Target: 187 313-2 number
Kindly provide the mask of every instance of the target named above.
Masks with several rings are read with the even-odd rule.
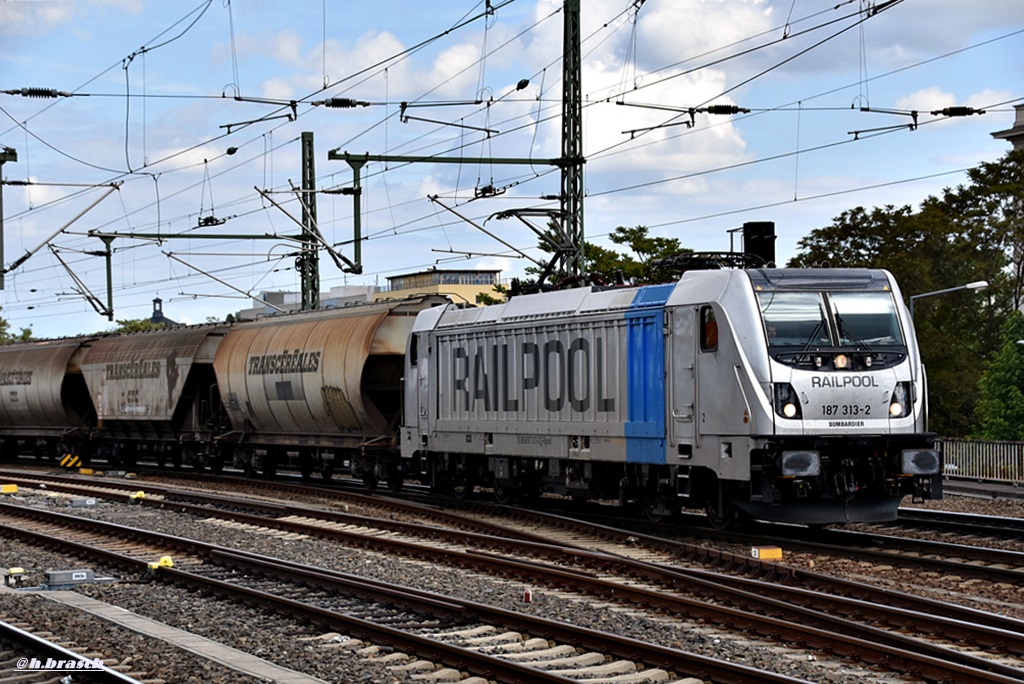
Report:
[[[871,405],[845,404],[824,404],[822,407],[822,414],[826,416],[867,416],[871,415]]]

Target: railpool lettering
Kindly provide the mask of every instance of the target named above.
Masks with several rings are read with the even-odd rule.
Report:
[[[114,363],[107,363],[105,369],[106,379],[111,380],[158,378],[161,376],[161,362],[158,360],[141,360],[137,361]]]
[[[32,385],[33,370],[11,370],[0,372],[0,386],[21,385]]]
[[[827,375],[817,376],[811,376],[811,385],[815,388],[837,388],[856,387],[875,388],[880,387],[875,376],[865,375]]]
[[[481,344],[468,349],[464,346],[453,346],[450,355],[452,386],[452,409],[456,411],[474,410],[516,412],[526,409],[527,404],[538,404],[552,412],[559,412],[568,404],[572,411],[582,413],[594,406],[598,412],[614,412],[616,399],[606,395],[604,340],[576,337],[567,344],[557,338],[539,344],[534,342]]]
[[[296,349],[278,353],[250,356],[248,360],[248,375],[260,375],[294,373],[308,373],[318,371],[322,353],[321,351],[306,352]]]

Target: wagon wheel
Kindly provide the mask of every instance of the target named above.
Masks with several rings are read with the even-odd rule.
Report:
[[[475,488],[472,476],[463,470],[460,470],[453,474],[451,485],[452,494],[456,499],[463,500],[470,496],[473,492]]]
[[[335,469],[333,461],[324,461],[320,469],[321,478],[325,481],[329,481],[332,479]]]
[[[396,466],[389,475],[386,480],[386,486],[388,491],[394,494],[398,494],[402,489],[404,482],[404,474],[399,466]]]
[[[377,491],[379,480],[375,472],[371,471],[364,474],[361,479],[364,486],[367,491],[372,492]]]
[[[517,491],[517,498],[525,503],[533,503],[540,499],[542,495],[541,486],[535,482],[529,482]]]
[[[497,480],[493,484],[493,490],[495,499],[499,504],[506,505],[511,504],[514,499],[514,490],[511,488],[501,484]]]

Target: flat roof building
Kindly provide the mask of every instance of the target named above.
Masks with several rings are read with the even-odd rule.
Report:
[[[433,294],[448,295],[455,303],[483,304],[482,294],[503,302],[506,297],[493,288],[501,283],[500,270],[445,270],[429,269],[424,271],[387,277],[388,285],[386,289],[373,285],[362,286],[358,285],[337,286],[321,296],[320,308],[342,307],[347,303],[399,299],[417,295]],[[262,291],[259,298],[252,299],[253,307],[239,311],[235,314],[237,320],[253,320],[259,317],[278,313],[298,311],[301,307],[301,293],[285,291]]]
[[[388,277],[388,289],[375,295],[374,300],[399,299],[415,295],[430,294],[450,295],[456,303],[461,302],[475,305],[483,303],[482,295],[503,301],[506,297],[493,288],[497,285],[501,285],[500,270],[440,270],[432,268],[424,271]]]

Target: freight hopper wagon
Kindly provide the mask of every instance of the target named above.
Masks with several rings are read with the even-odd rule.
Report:
[[[95,340],[84,355],[80,370],[96,417],[92,438],[75,446],[86,457],[97,457],[110,463],[130,466],[141,460],[155,461],[160,464],[185,465],[196,468],[219,463],[212,439],[222,428],[224,419],[216,389],[212,363],[217,348],[227,330],[224,326],[204,325],[125,335],[108,335]]]
[[[95,414],[82,377],[81,362],[94,338],[70,338],[13,345],[0,346],[0,456],[6,461],[14,460],[21,453],[30,454],[38,458],[49,458],[55,455],[77,457],[72,453],[75,443],[88,437],[91,427],[95,425]]]
[[[0,437],[3,441],[3,455],[8,461],[23,453],[46,459],[56,458],[68,466],[86,464],[96,457],[114,465],[131,465],[141,458],[176,464],[197,464],[210,456],[209,446],[222,421],[217,419],[219,405],[212,373],[213,352],[225,329],[207,326],[128,335],[103,335],[0,346]]]
[[[344,471],[362,479],[372,489],[381,479],[396,489],[402,482],[396,437],[401,407],[401,382],[406,341],[418,312],[449,301],[436,295],[403,300],[354,305],[333,309],[270,317],[233,326],[219,346],[214,363],[220,394],[232,429],[216,439],[225,459],[250,471],[272,474],[280,464],[296,465],[306,477],[317,469],[327,479],[336,471]]]
[[[925,427],[925,379],[911,325],[892,276],[879,270],[763,269],[689,271],[677,283],[630,289],[564,291],[518,297],[505,304],[480,309],[442,308],[421,312],[409,342],[405,373],[405,418],[400,436],[407,469],[435,486],[462,494],[479,484],[492,487],[500,498],[553,492],[578,498],[618,499],[638,504],[651,517],[690,507],[703,507],[717,526],[752,518],[812,524],[893,519],[902,496],[941,497],[941,457]]]

